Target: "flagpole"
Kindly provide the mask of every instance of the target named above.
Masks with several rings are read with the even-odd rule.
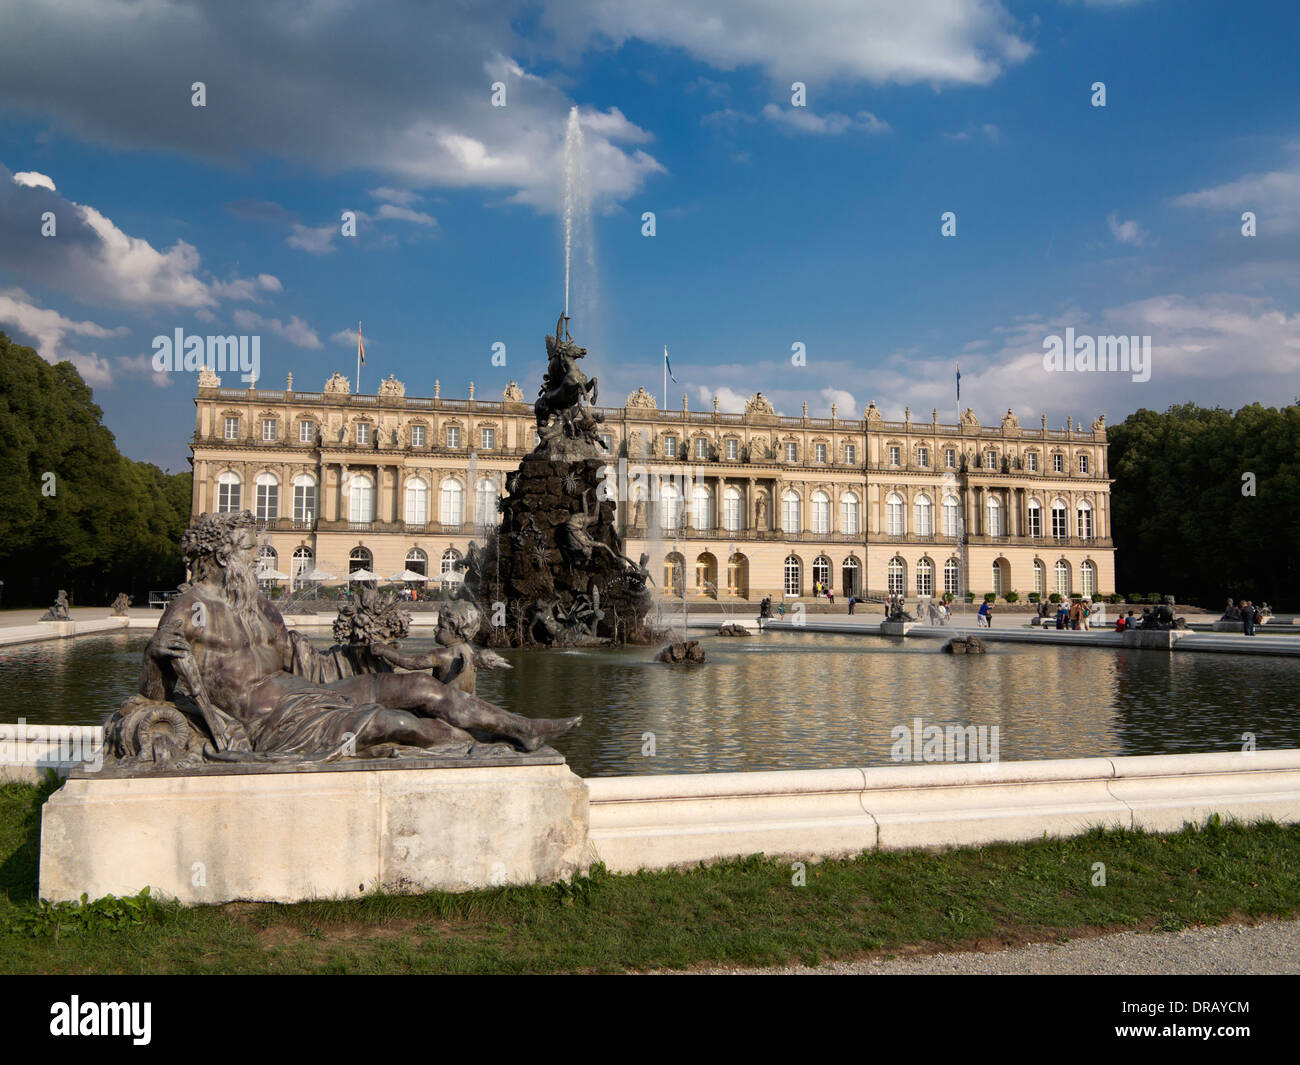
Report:
[[[663,403],[662,410],[667,410],[666,388],[667,380],[667,351],[665,343],[663,358]]]
[[[359,319],[358,326],[358,339],[357,358],[355,394],[360,394],[360,376],[361,354],[361,322]]]

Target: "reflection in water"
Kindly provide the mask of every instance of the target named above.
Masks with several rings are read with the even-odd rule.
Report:
[[[893,727],[914,724],[998,726],[1001,761],[1241,749],[1241,734],[1252,732],[1260,749],[1300,747],[1300,659],[993,643],[985,656],[945,656],[933,640],[890,641],[868,636],[770,633],[746,639],[703,638],[710,661],[703,666],[675,667],[653,662],[653,649],[503,651],[515,669],[479,673],[479,693],[486,699],[531,716],[585,715],[582,728],[555,743],[581,776],[838,767],[889,764]],[[95,724],[135,688],[145,634],[116,634],[0,650],[0,689],[8,695],[0,720]],[[641,755],[646,732],[654,733],[655,757]],[[431,640],[409,640],[410,650],[429,648]]]

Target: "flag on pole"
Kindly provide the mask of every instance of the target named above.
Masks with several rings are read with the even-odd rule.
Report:
[[[958,404],[960,401],[960,381],[961,377],[959,363],[956,363],[956,397]]]
[[[671,369],[671,365],[668,356],[666,345],[664,347],[664,359],[665,365],[668,375],[673,381],[674,383],[678,383]]]
[[[363,344],[361,327],[361,323],[359,320],[358,327],[358,355],[360,364],[364,364],[365,360],[364,346]]]

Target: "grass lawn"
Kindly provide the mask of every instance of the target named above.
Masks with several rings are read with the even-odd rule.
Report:
[[[791,864],[757,857],[688,870],[613,876],[600,869],[573,884],[502,888],[463,894],[389,895],[288,905],[242,903],[184,909],[149,901],[103,902],[88,907],[42,907],[36,898],[40,807],[51,787],[0,785],[0,973],[213,973],[602,972],[726,964],[753,966],[1008,945],[1127,929],[1161,929],[1300,914],[1300,825],[1218,823],[1166,836],[1110,829],[1067,840],[1052,839],[942,851],[882,852],[806,866],[806,886],[794,886]],[[1093,886],[1098,862],[1105,865],[1105,886]]]

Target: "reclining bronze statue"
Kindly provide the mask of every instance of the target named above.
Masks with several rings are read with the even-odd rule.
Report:
[[[321,652],[302,633],[289,631],[277,609],[259,591],[255,571],[256,543],[254,519],[247,513],[200,516],[183,534],[182,547],[192,578],[171,601],[144,653],[140,690],[107,723],[108,759],[140,764],[196,765],[206,761],[332,760],[417,754],[481,758],[512,751],[532,752],[578,724],[582,718],[532,719],[503,710],[438,677],[455,682],[474,663],[467,642],[423,656],[405,656],[391,642],[407,632],[388,605],[371,597],[341,616],[335,634],[348,640]],[[409,666],[432,670],[434,674],[394,671]]]

